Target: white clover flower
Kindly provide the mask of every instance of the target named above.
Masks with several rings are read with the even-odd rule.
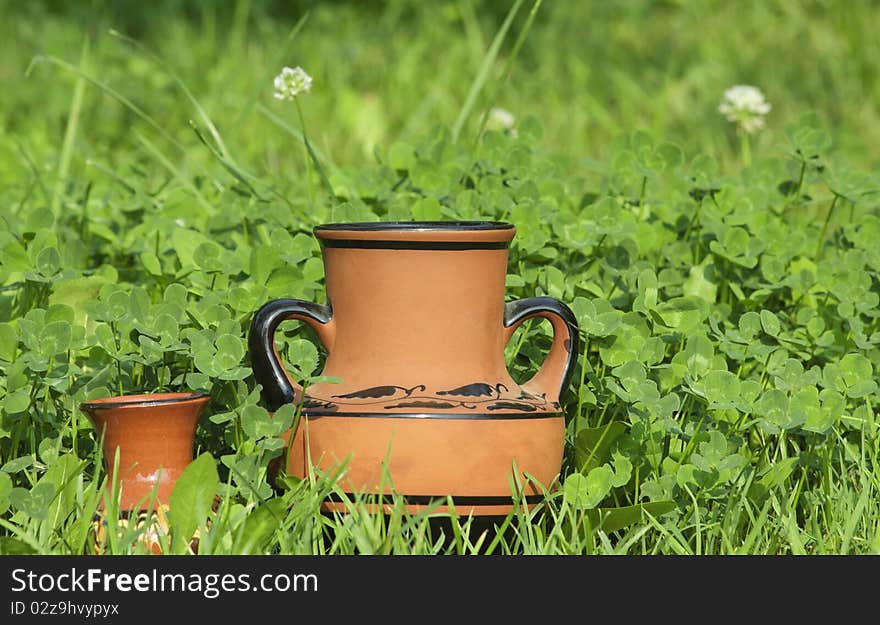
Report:
[[[284,67],[279,75],[275,77],[274,82],[275,91],[274,95],[275,99],[293,101],[298,95],[310,92],[312,84],[312,77],[307,74],[300,66],[294,68]]]
[[[766,101],[763,93],[757,87],[746,85],[736,85],[726,90],[717,111],[725,116],[728,121],[735,123],[740,131],[750,134],[764,127],[764,117],[771,111],[771,105]]]
[[[495,107],[490,110],[489,115],[488,126],[495,128],[509,130],[515,125],[515,116],[507,110],[499,107]]]

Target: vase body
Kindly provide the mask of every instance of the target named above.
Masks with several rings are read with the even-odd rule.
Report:
[[[578,334],[574,318],[566,306],[550,298],[533,298],[505,304],[504,292],[509,244],[515,233],[513,226],[494,222],[381,222],[362,224],[332,224],[314,229],[322,247],[328,304],[323,306],[298,300],[271,301],[256,314],[248,337],[255,377],[263,388],[263,400],[271,411],[288,402],[301,402],[303,418],[290,443],[288,472],[304,476],[310,461],[323,471],[344,465],[344,489],[381,494],[400,492],[413,511],[439,498],[453,497],[457,509],[476,514],[496,514],[511,509],[513,484],[520,483],[527,501],[540,497],[540,484],[521,482],[526,474],[548,487],[560,472],[565,424],[558,400],[576,359]],[[271,335],[284,319],[302,319],[314,329],[327,351],[323,375],[339,379],[338,383],[319,382],[303,391],[281,368]],[[554,326],[554,342],[546,361],[533,379],[519,386],[510,376],[504,360],[504,348],[519,324],[530,317],[546,317]]]
[[[159,394],[131,395],[98,399],[82,403],[80,408],[89,417],[102,440],[103,456],[109,485],[118,480],[120,492],[119,509],[125,511],[139,511],[167,505],[175,482],[181,473],[192,460],[195,429],[200,415],[210,399],[209,395],[190,393],[166,393]],[[118,451],[118,472],[114,471],[115,457]],[[152,499],[154,489],[156,497]]]

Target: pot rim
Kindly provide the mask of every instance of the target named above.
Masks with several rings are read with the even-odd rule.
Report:
[[[319,236],[323,231],[336,232],[344,231],[365,232],[401,231],[406,232],[457,232],[503,230],[513,230],[514,225],[506,222],[490,221],[448,220],[450,221],[392,221],[328,223],[316,226],[312,231]]]
[[[110,409],[121,407],[145,407],[196,401],[207,399],[211,397],[209,393],[187,392],[171,392],[169,393],[156,393],[134,394],[99,398],[82,402],[79,406],[81,410]]]

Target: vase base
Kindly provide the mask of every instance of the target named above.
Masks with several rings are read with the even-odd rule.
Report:
[[[543,495],[528,495],[515,499],[508,495],[465,496],[449,495],[380,495],[376,493],[359,494],[345,493],[345,495],[332,495],[326,499],[322,505],[322,510],[326,512],[350,512],[352,505],[364,505],[370,513],[391,514],[397,506],[402,506],[408,514],[419,514],[426,513],[430,515],[446,516],[453,514],[459,517],[498,516],[503,517],[515,509],[532,510],[546,499]]]
[[[455,512],[460,515],[505,515],[517,506],[534,507],[558,478],[562,463],[565,425],[563,416],[499,418],[495,415],[476,415],[472,418],[408,418],[360,415],[305,416],[289,448],[287,458],[287,474],[302,478],[312,473],[334,479],[340,491],[347,493],[373,493],[373,501],[366,501],[380,511],[393,503],[375,500],[377,494],[401,493],[408,511]],[[329,510],[344,509],[346,501],[328,501],[324,507]],[[511,498],[518,491],[525,497]],[[452,495],[452,507],[446,500]]]

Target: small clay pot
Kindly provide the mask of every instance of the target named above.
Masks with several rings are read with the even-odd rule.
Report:
[[[120,396],[91,400],[81,404],[80,408],[88,417],[102,438],[104,464],[111,484],[118,478],[120,493],[119,510],[124,511],[140,511],[167,505],[174,485],[181,473],[192,460],[195,430],[199,417],[210,399],[210,395],[194,393],[164,393]],[[118,475],[114,475],[114,459],[118,449],[119,454]],[[156,500],[150,501],[155,488]]]

